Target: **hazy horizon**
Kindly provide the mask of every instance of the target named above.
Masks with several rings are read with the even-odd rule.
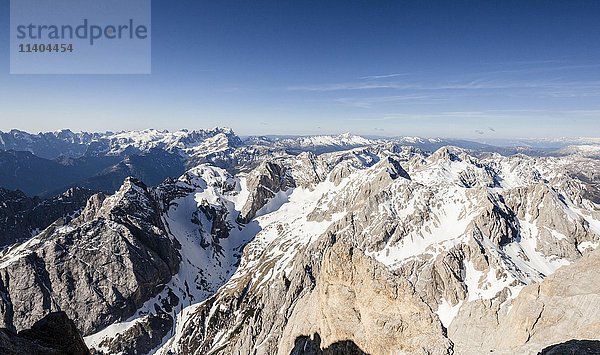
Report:
[[[571,142],[591,140],[594,143],[600,143],[600,137],[594,136],[573,136],[551,137],[523,137],[507,138],[497,137],[493,138],[477,137],[430,136],[414,135],[396,135],[360,134],[352,132],[330,133],[325,132],[314,134],[244,134],[231,127],[219,126],[206,127],[170,129],[162,129],[150,128],[126,130],[104,130],[100,131],[88,130],[75,130],[68,128],[45,130],[47,131],[29,131],[16,128],[6,129],[0,129],[0,133],[8,133],[14,130],[35,135],[39,134],[55,132],[68,131],[75,133],[97,133],[102,134],[111,133],[116,134],[130,132],[140,132],[154,130],[161,132],[169,132],[203,130],[226,129],[232,130],[234,134],[243,139],[253,137],[262,136],[272,138],[289,138],[323,136],[335,136],[347,134],[372,139],[418,138],[425,139],[442,139],[471,141],[479,143],[502,146],[511,146],[520,142],[524,143],[541,142],[547,141],[548,143]]]

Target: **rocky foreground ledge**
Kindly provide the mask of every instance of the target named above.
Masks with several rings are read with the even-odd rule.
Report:
[[[9,355],[89,355],[90,352],[72,320],[63,312],[56,312],[46,315],[45,317],[33,324],[32,328],[15,333],[8,329],[4,328],[0,329],[0,354]]]

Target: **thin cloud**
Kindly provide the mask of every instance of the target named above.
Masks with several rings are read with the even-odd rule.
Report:
[[[546,66],[548,67],[541,66],[526,68],[509,69],[490,71],[480,72],[474,74],[484,75],[507,74],[516,74],[537,73],[572,70],[597,68],[600,67],[600,64],[583,64],[581,65],[573,65],[551,66]]]
[[[546,120],[551,118],[563,120],[568,118],[571,119],[595,119],[600,118],[600,110],[550,110],[528,109],[508,109],[504,110],[465,111],[454,111],[427,113],[403,114],[386,115],[385,118],[392,119],[463,119],[467,118],[472,119],[493,119],[497,120],[504,119],[529,119]],[[490,127],[489,130],[495,132],[494,128]]]
[[[485,111],[451,111],[447,112],[442,112],[438,113],[438,116],[442,116],[450,118],[476,118],[484,116],[487,114]]]
[[[367,122],[386,121],[393,119],[395,117],[389,116],[383,116],[385,117],[380,117],[368,118],[364,117],[360,118],[349,118],[345,120],[347,121],[356,121],[360,122],[364,121]]]
[[[530,65],[549,64],[553,64],[562,63],[566,62],[564,60],[556,59],[549,59],[545,60],[531,60],[515,61],[493,62],[487,62],[484,64],[497,65]]]
[[[369,83],[359,82],[357,83],[340,83],[334,84],[312,85],[300,86],[288,87],[287,90],[292,91],[312,91],[319,92],[351,90],[362,90],[385,89],[407,89],[414,88],[414,85],[410,85],[394,83]]]
[[[413,104],[434,103],[442,101],[446,101],[449,99],[427,95],[396,95],[394,96],[382,96],[378,97],[356,98],[339,98],[335,100],[336,102],[355,107],[362,108],[371,108],[375,105],[380,104],[390,103]]]
[[[380,79],[391,78],[396,77],[409,75],[405,73],[393,73],[395,74],[377,75],[369,76],[365,76],[358,79],[367,80],[375,80]]]
[[[356,82],[313,85],[287,87],[288,91],[312,91],[317,92],[340,91],[352,91],[382,89],[409,90],[472,90],[494,90],[526,88],[551,89],[557,90],[562,89],[581,89],[600,88],[599,82],[562,82],[554,80],[539,81],[517,80],[498,80],[484,78],[480,79],[465,81],[454,81],[430,83],[416,82],[409,83],[405,82]]]

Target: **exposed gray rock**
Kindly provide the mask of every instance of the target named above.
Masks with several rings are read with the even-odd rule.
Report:
[[[31,198],[19,191],[12,191],[0,188],[0,247],[9,245],[27,240],[59,219],[62,219],[61,223],[67,223],[77,216],[80,211],[85,207],[87,201],[94,193],[93,191],[80,188],[72,188],[60,195],[44,200],[36,197]]]
[[[399,161],[391,157],[388,157],[387,160],[390,165],[388,169],[389,174],[392,179],[402,178],[410,180],[410,177],[408,173],[402,167]]]
[[[150,314],[134,325],[123,332],[118,334],[114,338],[105,340],[99,344],[103,349],[107,349],[107,352],[97,350],[93,349],[92,353],[97,355],[106,354],[146,354],[150,352],[161,344],[163,339],[171,330],[173,319],[169,314],[161,313],[158,315]]]
[[[577,168],[571,159],[489,156],[479,159],[460,148],[443,148],[430,155],[413,149],[385,144],[317,155],[312,152],[263,158],[256,169],[237,178],[226,171],[205,164],[194,168],[176,180],[169,180],[152,190],[129,178],[115,196],[93,195],[79,217],[67,224],[55,223],[35,238],[0,255],[0,314],[8,327],[23,328],[52,309],[64,309],[86,333],[86,341],[99,352],[147,353],[159,347],[158,354],[291,354],[305,353],[434,354],[497,352],[530,353],[556,342],[577,338],[592,338],[600,316],[589,310],[599,292],[586,283],[596,277],[580,270],[569,274],[566,287],[561,281],[546,287],[562,271],[586,261],[599,242],[600,207],[591,200],[597,179],[589,168]],[[233,162],[236,158],[223,137],[215,142],[215,158]],[[545,308],[549,305],[558,310],[570,309],[585,316],[565,316]],[[552,331],[570,338],[557,338]],[[594,263],[583,268],[598,269]]]
[[[528,157],[477,159],[458,149],[441,149],[430,156],[380,152],[384,159],[372,157],[366,149],[298,158],[296,162],[284,161],[303,194],[319,191],[318,181],[325,181],[327,189],[305,216],[287,216],[293,220],[305,218],[306,228],[313,228],[314,224],[331,225],[319,238],[310,237],[306,245],[287,238],[288,221],[266,216],[260,220],[264,229],[245,249],[240,269],[229,282],[207,300],[191,308],[174,336],[161,350],[161,354],[176,353],[288,354],[301,348],[315,353],[344,341],[370,354],[407,353],[438,354],[487,351],[486,344],[497,340],[497,333],[511,333],[508,329],[500,331],[490,324],[498,324],[523,287],[542,280],[563,264],[574,262],[587,252],[578,245],[593,246],[599,238],[588,220],[598,211],[586,198],[576,199],[584,188],[575,184],[569,192],[564,188],[570,183],[581,183],[565,174],[563,161],[532,159]],[[466,340],[458,349],[452,341],[459,331]],[[518,347],[507,351],[530,351],[525,347]],[[318,334],[319,346],[310,337]],[[407,174],[401,179],[398,166]],[[304,238],[300,232],[294,238]]]
[[[179,267],[178,245],[170,239],[161,221],[159,203],[143,183],[129,178],[115,195],[107,198],[97,195],[90,200],[86,208],[79,217],[66,226],[54,225],[27,242],[4,252],[0,259],[0,311],[3,326],[13,330],[20,330],[30,327],[36,320],[53,311],[62,310],[73,319],[83,334],[89,334],[130,316],[149,298],[158,293]]]
[[[455,349],[458,353],[471,354],[487,353],[491,351],[502,354],[536,354],[549,345],[565,342],[571,339],[597,339],[600,332],[600,310],[597,306],[600,302],[600,283],[598,271],[600,267],[600,249],[584,256],[571,265],[561,268],[540,283],[526,286],[512,302],[500,306],[501,302],[491,301],[487,305],[471,302],[463,305],[457,317],[451,325],[448,332],[455,345]],[[464,332],[468,328],[471,332]]]
[[[429,307],[419,297],[406,279],[394,275],[357,249],[342,241],[337,241],[333,233],[324,236],[296,256],[289,275],[271,281],[268,288],[260,287],[250,275],[235,280],[235,284],[220,290],[196,309],[177,338],[176,352],[193,354],[230,353],[285,354],[298,353],[296,340],[308,334],[320,334],[319,347],[327,349],[339,349],[338,344],[354,345],[364,353],[382,354],[392,349],[400,352],[422,354],[450,354],[452,343],[444,337],[441,325]],[[259,279],[268,275],[273,265],[264,262],[253,273]],[[235,328],[228,328],[232,324],[236,324]]]
[[[251,173],[247,179],[247,187],[250,192],[250,196],[241,211],[238,220],[242,223],[248,223],[264,205],[278,193],[296,187],[295,182],[289,173],[287,168],[282,165],[270,162],[264,162]]]
[[[417,354],[451,354],[452,344],[444,335],[441,324],[429,307],[417,294],[408,280],[393,274],[380,264],[368,257],[360,250],[340,241],[325,251],[314,291],[299,299],[290,317],[279,342],[279,353],[284,354],[293,347],[292,340],[297,335],[318,333],[323,340],[322,344],[325,348],[337,342],[351,339],[362,351],[373,354],[382,354],[390,352]]]

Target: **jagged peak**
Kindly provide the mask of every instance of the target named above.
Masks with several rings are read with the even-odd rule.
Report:
[[[147,186],[140,179],[130,176],[125,179],[121,189],[128,189],[134,187],[141,188],[145,190],[147,189]]]
[[[208,164],[201,164],[190,169],[177,179],[177,181],[185,183],[191,186],[205,188],[209,186],[216,186],[221,185],[232,178],[231,174],[221,168]]]
[[[389,155],[385,161],[384,161],[387,167],[387,171],[392,179],[394,180],[398,178],[403,178],[407,180],[411,180],[411,178],[407,171],[403,168],[399,160],[394,157],[390,156]]]
[[[443,146],[430,155],[429,158],[432,162],[449,161],[463,161],[464,157],[468,155],[465,150],[455,146]]]
[[[134,210],[130,211],[133,213],[140,209],[145,209],[144,207],[149,208],[150,206],[149,194],[147,186],[139,179],[132,177],[127,177],[117,192],[104,200],[102,204],[102,213],[109,214],[117,208],[126,208],[131,205]]]

